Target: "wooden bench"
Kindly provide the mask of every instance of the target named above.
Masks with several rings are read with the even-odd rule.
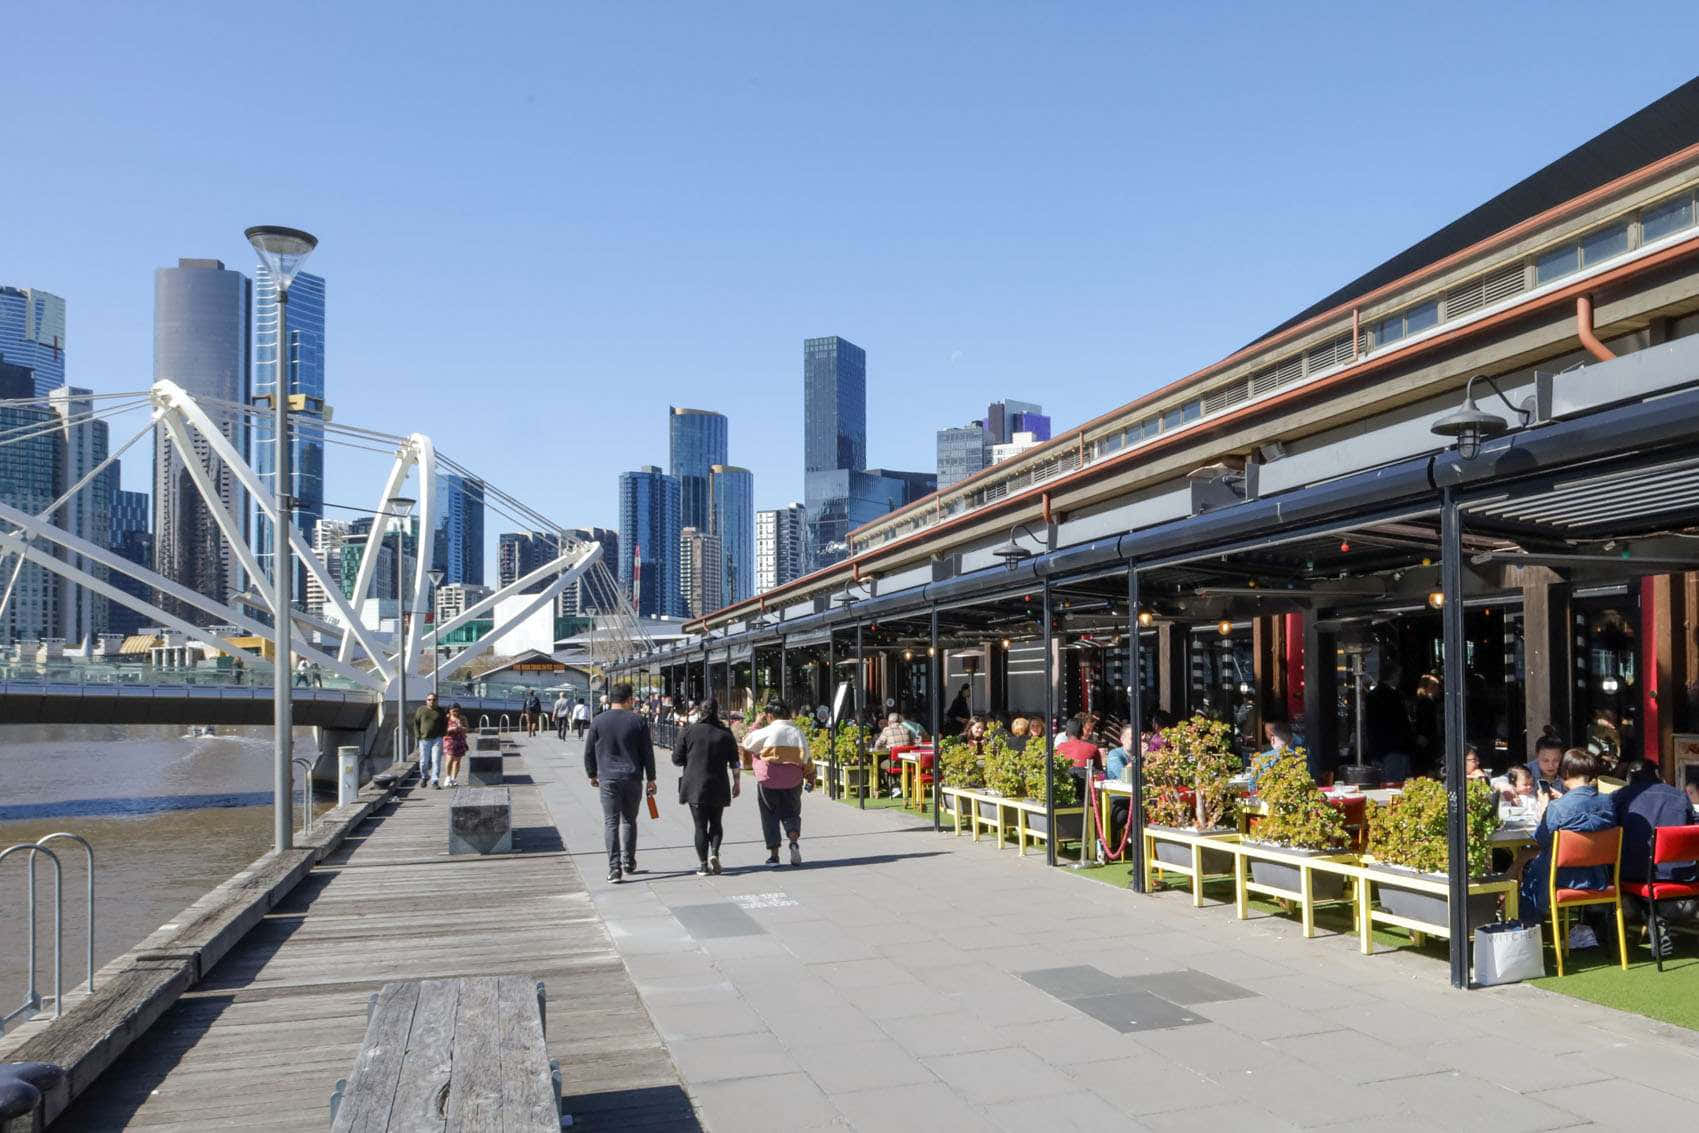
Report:
[[[454,792],[449,809],[449,842],[448,851],[449,855],[501,853],[512,853],[511,802],[509,789],[505,787],[468,787]]]
[[[330,1103],[333,1133],[377,1133],[390,1130],[441,1130],[447,1133],[500,1130],[510,1133],[556,1133],[561,1128],[559,1063],[548,1058],[543,984],[522,975],[388,983],[372,997],[367,1032],[350,1078],[337,1081]]]

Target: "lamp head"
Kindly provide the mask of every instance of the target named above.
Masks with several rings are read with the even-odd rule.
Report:
[[[1430,428],[1437,435],[1454,438],[1460,456],[1464,459],[1472,459],[1478,454],[1482,440],[1502,434],[1508,430],[1509,424],[1505,419],[1479,408],[1473,395],[1469,393],[1462,407],[1437,419]]]
[[[433,587],[433,588],[440,587],[443,581],[446,576],[446,572],[440,568],[433,568],[427,572]]]
[[[245,229],[245,235],[281,291],[286,291],[306,260],[317,246],[317,238],[304,231],[284,226],[261,225]]]
[[[389,498],[386,505],[389,512],[392,516],[399,518],[406,518],[411,512],[416,503],[415,499],[408,497],[395,496]]]
[[[1012,572],[1016,570],[1021,562],[1032,557],[1032,552],[1020,546],[1012,536],[1008,541],[992,549],[991,554],[1002,560],[1007,569]]]

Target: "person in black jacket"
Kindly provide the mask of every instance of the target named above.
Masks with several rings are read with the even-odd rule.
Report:
[[[623,873],[636,873],[637,814],[643,799],[646,781],[647,794],[654,795],[656,770],[651,736],[647,722],[630,710],[633,690],[629,684],[614,685],[611,708],[594,717],[584,744],[584,763],[591,787],[598,787],[604,815],[605,842],[609,861],[609,882],[620,883]]]
[[[723,810],[740,792],[740,768],[738,744],[731,731],[720,719],[717,701],[710,699],[701,706],[701,719],[684,730],[673,752],[672,763],[685,769],[681,780],[680,801],[689,805],[693,819],[695,847],[700,861],[698,877],[721,873],[720,850],[723,833],[722,820]],[[732,772],[729,786],[726,774],[728,769]]]

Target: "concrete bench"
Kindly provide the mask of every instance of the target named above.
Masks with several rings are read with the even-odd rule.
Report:
[[[350,1078],[337,1081],[330,1103],[333,1133],[376,1133],[391,1130],[433,1129],[453,1133],[504,1129],[510,1133],[557,1133],[561,1125],[559,1064],[548,1058],[543,984],[525,976],[487,976],[387,984],[372,997],[367,1032]]]
[[[502,744],[498,738],[478,736],[474,740],[473,750],[464,758],[467,786],[499,786],[503,783]]]
[[[449,855],[469,854],[510,853],[513,849],[510,793],[507,787],[469,787],[454,792],[449,809]]]

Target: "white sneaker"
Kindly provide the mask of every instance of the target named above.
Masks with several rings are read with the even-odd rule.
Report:
[[[1593,949],[1599,947],[1599,941],[1593,928],[1585,923],[1576,923],[1571,928],[1569,933],[1568,946],[1571,951]]]
[[[790,864],[793,866],[799,866],[803,863],[799,843],[793,840],[790,844]]]

